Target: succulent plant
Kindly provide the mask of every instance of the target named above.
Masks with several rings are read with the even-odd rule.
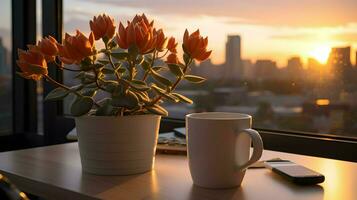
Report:
[[[169,114],[160,104],[166,100],[174,102],[192,103],[191,99],[175,92],[176,87],[183,79],[193,83],[202,83],[205,78],[190,74],[190,66],[194,60],[202,61],[208,58],[212,52],[207,49],[208,39],[201,36],[198,30],[191,34],[186,30],[183,39],[183,63],[178,60],[175,38],[166,38],[162,29],[155,29],[153,21],[149,22],[145,15],[136,15],[125,28],[121,22],[117,33],[115,31],[114,20],[109,16],[102,14],[90,20],[91,34],[87,37],[79,31],[73,36],[67,34],[61,45],[52,37],[43,38],[37,45],[29,45],[29,51],[19,50],[19,58],[17,62],[22,72],[18,73],[24,78],[38,80],[43,78],[57,87],[46,96],[45,100],[61,100],[70,95],[74,95],[75,99],[71,105],[71,114],[75,116],[89,115],[104,116],[118,116],[146,114],[151,113],[165,116]],[[54,62],[59,69],[71,71],[76,74],[75,78],[79,80],[81,84],[70,87],[57,82],[48,75],[47,66],[50,62]],[[104,44],[104,49],[96,49],[94,41],[101,39]],[[95,97],[99,91],[104,91],[106,97],[97,101]],[[63,67],[63,64],[76,64],[76,68]]]

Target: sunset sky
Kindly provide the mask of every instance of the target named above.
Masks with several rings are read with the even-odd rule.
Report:
[[[88,21],[94,15],[104,12],[113,16],[117,22],[129,20],[137,13],[145,13],[151,18],[155,19],[156,24],[166,30],[166,35],[172,35],[181,40],[186,27],[191,32],[200,27],[201,34],[209,36],[209,48],[213,50],[212,61],[217,64],[224,62],[226,35],[231,34],[239,34],[242,38],[242,58],[247,59],[272,59],[278,62],[279,67],[285,65],[288,57],[300,55],[305,62],[308,57],[314,57],[324,61],[330,47],[339,46],[352,46],[352,62],[355,63],[355,53],[357,49],[357,0],[302,0],[298,1],[286,0],[198,0],[158,0],[154,1],[146,0],[64,0],[64,30],[73,33],[77,27],[85,32],[89,31]],[[4,26],[0,24],[0,34]],[[1,0],[0,7],[5,3]]]
[[[65,30],[74,30],[80,23],[83,27],[87,26],[88,17],[97,13],[105,12],[114,16],[116,20],[124,21],[131,18],[137,13],[145,13],[156,21],[157,25],[165,28],[167,35],[172,35],[180,39],[186,27],[192,32],[199,27],[203,35],[209,35],[209,47],[213,49],[212,60],[215,64],[224,62],[226,35],[231,34],[238,34],[242,36],[242,57],[254,60],[260,58],[269,58],[277,61],[280,66],[284,66],[288,57],[297,55],[301,55],[304,60],[311,55],[320,59],[325,56],[320,54],[328,54],[328,49],[332,46],[339,46],[352,45],[353,51],[357,50],[357,0],[302,0],[298,1],[286,0],[247,0],[243,1],[237,0],[158,0],[154,1],[146,0],[92,0],[88,1],[80,0],[74,1],[64,0],[65,20]],[[354,63],[354,52],[352,58]]]

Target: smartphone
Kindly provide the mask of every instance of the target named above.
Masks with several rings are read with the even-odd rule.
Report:
[[[325,179],[324,175],[321,174],[305,167],[297,164],[288,160],[269,160],[264,163],[265,167],[272,170],[274,172],[286,179],[296,184],[301,185],[312,185],[320,183],[322,183]]]

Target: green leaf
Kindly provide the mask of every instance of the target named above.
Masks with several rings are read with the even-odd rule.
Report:
[[[105,99],[104,100],[100,102],[100,106],[96,111],[95,115],[98,116],[109,116],[114,114],[113,111],[114,107],[111,104],[111,99],[107,98]]]
[[[151,73],[152,77],[157,81],[161,83],[166,86],[170,86],[172,85],[171,81],[166,78],[162,76],[158,73],[152,70]]]
[[[83,87],[87,88],[97,88],[97,85],[94,81],[93,83],[87,84]]]
[[[85,74],[87,74],[83,71],[80,72],[74,77],[80,79],[85,77]]]
[[[153,70],[157,72],[164,70],[168,69],[167,68],[162,66],[154,66],[156,67],[152,67],[152,71]]]
[[[114,70],[110,68],[103,68],[101,72],[105,74],[113,74],[114,72]]]
[[[91,109],[94,103],[93,99],[90,97],[77,97],[73,103],[72,102],[71,109],[71,114],[74,116],[81,116],[87,114]]]
[[[62,99],[68,95],[71,92],[67,90],[60,87],[58,87],[53,90],[45,97],[45,101],[54,101]]]
[[[117,68],[116,71],[121,74],[126,72],[126,69],[124,68]]]
[[[114,81],[105,81],[104,83],[103,81],[103,86],[107,92],[112,93],[115,91],[118,86],[118,83]]]
[[[129,55],[127,52],[119,52],[115,53],[111,53],[111,57],[112,55],[115,59],[120,60],[127,60],[127,59]]]
[[[180,100],[178,99],[174,96],[166,92],[166,91],[159,87],[154,84],[152,85],[152,89],[154,89],[157,93],[165,98],[170,100],[176,103]]]
[[[189,64],[191,58],[190,58],[189,54],[185,52],[183,55],[183,59],[186,64]]]
[[[138,58],[136,60],[136,64],[140,65],[144,60],[144,57],[142,56],[138,56]]]
[[[168,111],[164,108],[158,105],[154,105],[152,106],[147,106],[146,109],[150,112],[154,114],[156,114],[164,116],[168,116]]]
[[[96,82],[95,81],[94,79],[93,79],[85,79],[81,82],[86,85]]]
[[[97,93],[97,89],[88,89],[82,92],[83,97],[84,96],[88,96],[92,97]]]
[[[146,103],[150,102],[150,98],[147,93],[148,92],[141,91],[137,91],[133,90],[135,91],[132,90],[136,95],[138,98],[140,102],[144,102]]]
[[[138,106],[139,100],[138,98],[133,92],[129,91],[125,95],[113,96],[111,103],[111,105],[117,107],[121,107],[130,108],[130,109],[134,108]]]
[[[168,66],[171,72],[175,75],[179,77],[183,75],[184,75],[184,74],[180,66],[181,65],[175,64],[170,64],[172,63],[168,64]]]
[[[176,93],[172,93],[172,95],[176,97],[182,102],[189,103],[187,104],[191,104],[194,102],[192,100],[187,97],[186,97],[183,95]]]
[[[129,57],[130,55],[131,60],[135,60],[139,52],[139,50],[135,44],[130,46],[129,46],[128,51]]]
[[[148,71],[150,68],[150,62],[146,60],[144,60],[141,64],[140,66],[142,67],[144,71]]]
[[[78,91],[82,89],[83,89],[84,85],[80,84],[79,85],[73,86],[70,88],[72,92],[73,91]]]
[[[114,63],[114,67],[116,70],[120,68],[122,65],[122,63],[118,62],[119,63]]]
[[[80,70],[87,71],[89,71],[96,67],[96,65],[90,64],[89,62],[89,64],[86,62],[82,61],[80,65]]]
[[[95,80],[95,75],[92,73],[85,73],[84,76],[84,78]]]
[[[111,49],[117,46],[117,45],[114,39],[112,40],[108,43],[108,47]]]
[[[100,63],[97,63],[92,65],[94,67],[92,68],[100,69],[104,67],[106,65],[104,65]]]
[[[141,91],[146,91],[150,89],[148,86],[139,84],[133,82],[129,82],[129,85],[135,89]]]
[[[134,80],[130,81],[123,79],[122,81],[129,85],[133,88],[140,91],[146,91],[150,89],[151,88],[147,86],[145,82],[138,80]]]
[[[110,64],[109,63],[109,61],[107,60],[98,60],[98,62],[104,65]]]
[[[193,83],[201,83],[205,81],[206,79],[202,77],[193,75],[185,75],[184,78],[188,81],[192,82]]]

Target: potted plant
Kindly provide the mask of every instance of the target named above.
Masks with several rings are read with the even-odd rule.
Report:
[[[28,50],[18,50],[18,57],[17,64],[21,70],[18,74],[27,79],[39,80],[43,78],[57,87],[46,96],[45,100],[61,100],[68,96],[75,96],[74,101],[70,106],[71,113],[75,118],[82,168],[86,172],[102,175],[122,175],[146,172],[152,169],[161,116],[167,116],[168,112],[160,104],[167,100],[175,102],[193,103],[190,99],[176,92],[175,89],[182,79],[194,83],[204,82],[204,78],[190,74],[190,65],[194,60],[202,61],[208,58],[212,52],[206,50],[208,39],[200,35],[199,30],[191,34],[186,29],[183,39],[183,62],[180,62],[177,53],[177,43],[174,37],[167,38],[162,29],[154,28],[154,21],[149,21],[144,14],[135,16],[126,26],[119,22],[118,33],[112,17],[102,14],[89,21],[91,31],[88,38],[77,29],[75,36],[66,33],[62,42],[58,43],[53,37],[49,36],[40,40],[37,45],[28,45]],[[53,67],[63,70],[69,70],[76,74],[75,78],[79,80],[81,84],[70,87],[56,81],[48,76],[47,63],[54,63]],[[96,48],[95,40],[101,40],[105,46],[100,49]],[[96,97],[97,93],[101,93],[101,98]],[[71,65],[65,67],[62,63]],[[165,62],[159,61],[165,58]]]

